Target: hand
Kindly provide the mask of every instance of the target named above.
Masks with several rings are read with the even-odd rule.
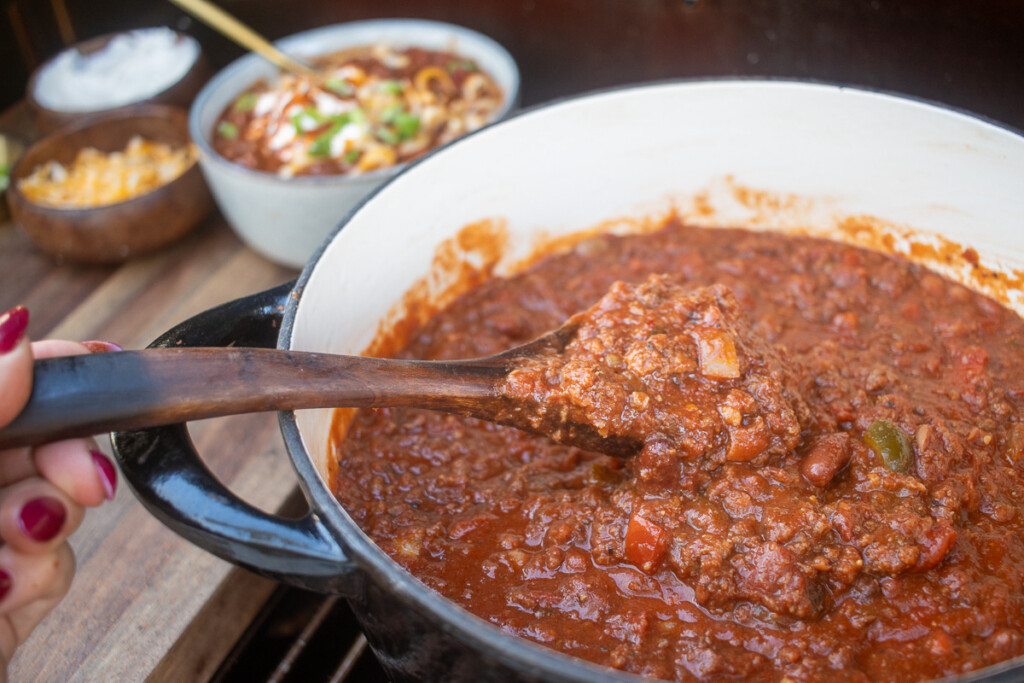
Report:
[[[90,438],[60,441],[31,448],[19,448],[0,451],[0,681],[6,680],[6,666],[15,650],[68,591],[75,569],[75,560],[67,539],[79,526],[84,516],[84,509],[113,498],[116,488],[116,471],[110,460],[99,450],[95,441]],[[81,354],[120,348],[103,342],[84,342],[46,341],[30,344],[25,334],[28,323],[28,311],[20,306],[0,315],[0,427],[9,423],[22,409],[31,391],[34,358]]]

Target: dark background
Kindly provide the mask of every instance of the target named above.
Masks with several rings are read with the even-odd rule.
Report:
[[[766,75],[830,81],[910,94],[971,110],[1018,128],[1024,128],[1024,0],[317,0],[219,0],[220,5],[272,39],[316,26],[361,18],[406,16],[445,20],[477,29],[504,44],[519,62],[523,77],[522,103],[532,104],[566,94],[630,82],[681,77],[736,75]],[[163,0],[0,0],[5,10],[0,17],[0,54],[5,72],[0,89],[0,106],[6,107],[21,98],[31,69],[70,43],[120,29],[164,24],[197,36],[215,67],[225,64],[243,51]]]

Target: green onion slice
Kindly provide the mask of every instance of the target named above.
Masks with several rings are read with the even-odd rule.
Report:
[[[292,117],[292,123],[297,133],[302,133],[319,126],[330,120],[314,107],[306,107]],[[307,117],[315,123],[314,127],[308,128],[303,127],[302,122]]]
[[[446,69],[450,72],[458,70],[468,71],[472,72],[477,70],[476,64],[468,60],[452,60],[446,65]]]
[[[381,110],[379,117],[381,122],[387,124],[394,123],[397,118],[405,111],[403,106],[400,104],[395,104]]]
[[[249,112],[254,108],[258,98],[258,94],[251,92],[245,93],[237,98],[233,106],[234,106],[235,111],[242,112]]]
[[[402,112],[395,117],[394,126],[398,134],[403,140],[411,138],[419,131],[421,123],[419,117],[407,112]]]
[[[345,125],[349,123],[351,118],[349,113],[346,113],[330,117],[331,125],[327,130],[316,137],[310,147],[308,152],[310,156],[321,158],[330,156],[331,152],[331,142],[333,138]]]
[[[309,149],[309,155],[313,157],[322,158],[330,156],[331,148],[331,143],[334,136],[340,129],[340,125],[336,123],[332,125],[329,129],[315,138]]]
[[[327,79],[324,83],[324,88],[341,96],[351,96],[355,93],[353,86],[345,80],[340,78],[333,77]]]
[[[350,122],[361,126],[365,126],[367,122],[367,117],[365,112],[359,108],[355,108],[346,113]]]
[[[236,125],[228,121],[222,121],[217,128],[217,133],[222,137],[229,140],[234,139],[239,135],[239,131]]]
[[[375,132],[376,137],[386,144],[393,145],[398,144],[401,140],[398,133],[390,128],[386,127],[379,127]]]

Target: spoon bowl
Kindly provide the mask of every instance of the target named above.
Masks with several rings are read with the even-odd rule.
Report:
[[[250,348],[172,348],[43,359],[35,362],[33,394],[20,415],[0,432],[0,450],[111,431],[132,430],[241,413],[333,407],[417,407],[464,415],[545,434],[559,442],[620,457],[635,455],[642,444],[635,439],[612,435],[603,436],[592,425],[549,418],[538,420],[533,405],[508,397],[501,386],[511,371],[543,355],[560,352],[576,333],[572,323],[527,344],[487,358],[451,362],[402,360]]]

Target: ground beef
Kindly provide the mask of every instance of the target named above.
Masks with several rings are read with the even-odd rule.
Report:
[[[671,221],[656,234],[595,237],[568,253],[546,257],[522,275],[477,286],[422,328],[404,353],[405,358],[452,359],[486,355],[527,342],[598,302],[616,281],[651,307],[635,314],[640,321],[664,304],[661,290],[724,286],[697,294],[684,306],[719,316],[734,341],[740,376],[701,377],[697,343],[675,348],[652,329],[636,338],[603,337],[599,328],[582,342],[597,361],[616,353],[638,378],[637,394],[672,390],[673,376],[700,383],[723,406],[691,452],[649,439],[639,458],[623,460],[559,445],[533,434],[464,418],[409,409],[361,410],[336,448],[335,492],[356,521],[383,549],[431,588],[509,632],[592,661],[650,676],[676,680],[708,679],[853,681],[929,679],[971,670],[1024,653],[1024,425],[1024,321],[996,303],[904,260],[824,240],[735,230],[696,230]],[[729,458],[734,429],[759,422],[768,428],[750,457]],[[899,468],[877,445],[878,424],[887,440],[908,450]],[[586,405],[591,378],[586,378],[559,399]],[[604,413],[609,429],[630,429],[626,410]],[[704,312],[678,330],[690,340]],[[632,393],[616,395],[611,404],[629,407]]]

